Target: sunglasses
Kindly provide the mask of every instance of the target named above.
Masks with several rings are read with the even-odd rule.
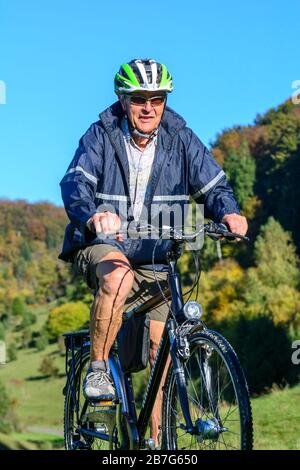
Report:
[[[159,106],[163,104],[166,100],[166,96],[164,95],[155,96],[148,98],[142,96],[136,95],[131,95],[127,94],[132,105],[133,104],[139,106],[143,106],[148,102],[150,102],[153,107]]]

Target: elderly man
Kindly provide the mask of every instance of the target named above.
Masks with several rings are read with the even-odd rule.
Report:
[[[110,376],[108,359],[110,350],[121,327],[123,309],[136,305],[136,300],[143,302],[157,291],[157,286],[152,274],[152,252],[155,241],[150,239],[141,240],[125,239],[119,231],[121,222],[120,206],[125,206],[127,221],[140,221],[145,208],[149,213],[151,205],[162,202],[166,204],[181,203],[192,195],[196,202],[204,204],[205,214],[217,222],[224,222],[232,232],[247,233],[247,221],[240,213],[224,173],[206,148],[181,117],[166,105],[167,95],[173,89],[172,78],[165,65],[150,59],[141,60],[136,59],[122,65],[115,77],[114,83],[118,101],[100,114],[100,120],[92,124],[81,139],[75,155],[61,183],[62,195],[66,211],[71,223],[67,226],[63,248],[60,258],[74,263],[78,271],[83,274],[89,286],[95,290],[95,298],[91,310],[90,330],[91,334],[91,364],[83,384],[85,397],[90,400],[114,400],[115,390]],[[150,313],[150,365],[152,366],[163,329],[168,310],[165,304]],[[157,251],[156,266],[160,282],[166,283],[166,254],[169,241],[161,240]],[[157,441],[162,395],[160,391],[154,406],[151,429],[152,437]],[[115,232],[115,237],[103,238],[96,235],[100,233],[107,235]]]

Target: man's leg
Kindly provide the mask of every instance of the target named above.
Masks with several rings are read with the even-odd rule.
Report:
[[[96,275],[99,281],[99,288],[91,308],[90,330],[91,338],[91,362],[100,361],[108,361],[109,352],[114,342],[122,322],[122,315],[126,299],[132,287],[134,275],[129,262],[125,256],[120,252],[111,252],[101,258],[96,268]]]
[[[158,447],[160,443],[158,441],[159,427],[161,423],[161,412],[162,408],[163,392],[162,388],[165,382],[166,376],[168,369],[170,361],[170,357],[168,357],[165,368],[162,378],[159,391],[156,398],[153,409],[150,422],[150,426],[151,438],[155,440],[155,446]],[[154,320],[150,320],[150,358],[150,367],[152,368],[161,338],[165,323],[161,321]]]
[[[83,385],[83,391],[86,398],[93,401],[100,400],[113,400],[115,396],[115,391],[110,374],[108,358],[110,350],[114,342],[122,322],[122,315],[124,308],[124,304],[132,286],[134,276],[129,262],[120,250],[112,249],[108,246],[98,245],[86,249],[77,257],[77,266],[81,272],[83,272],[90,287],[98,288],[91,308],[90,325],[91,349],[91,363],[86,375]]]

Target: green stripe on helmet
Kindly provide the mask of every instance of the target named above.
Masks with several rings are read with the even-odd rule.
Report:
[[[132,69],[129,65],[129,64],[126,63],[121,66],[128,76],[130,80],[130,83],[135,86],[140,86],[140,84],[135,74]],[[124,77],[122,77],[123,79],[124,81]]]
[[[170,90],[168,91],[172,91],[173,87],[172,86],[172,81],[171,77],[168,73],[168,71],[165,65],[163,64],[161,64],[162,68],[162,75],[160,83],[159,88],[164,88]]]
[[[118,73],[117,73],[115,77],[115,85],[116,89],[118,89],[120,85],[121,86],[125,88],[131,88],[131,84],[128,79],[127,79],[123,76]]]

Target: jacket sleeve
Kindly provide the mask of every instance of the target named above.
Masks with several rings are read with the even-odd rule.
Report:
[[[191,135],[188,148],[189,166],[189,178],[190,194],[197,203],[204,204],[204,216],[212,219],[216,222],[220,222],[225,214],[236,213],[240,213],[238,205],[234,197],[232,189],[227,180],[225,173],[215,160],[209,151],[195,134],[190,130]]]
[[[84,136],[80,139],[79,144],[74,157],[65,175],[60,183],[62,197],[67,214],[72,224],[80,230],[84,234],[86,230],[86,224],[90,217],[96,213],[95,197],[99,178],[101,177],[103,160],[102,156],[103,146],[99,137],[99,130],[97,125],[93,124],[88,130]]]

